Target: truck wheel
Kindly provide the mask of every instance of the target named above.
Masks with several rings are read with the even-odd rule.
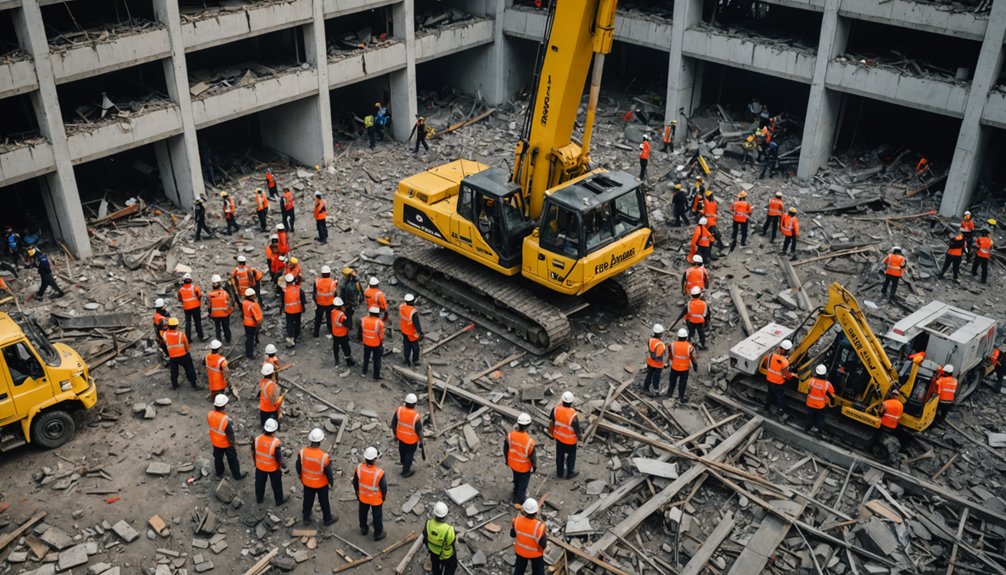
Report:
[[[61,446],[70,440],[75,435],[76,424],[71,415],[64,411],[55,410],[42,413],[35,418],[31,425],[31,443],[46,449],[53,449]]]

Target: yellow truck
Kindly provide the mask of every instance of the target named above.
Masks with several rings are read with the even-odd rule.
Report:
[[[83,359],[75,350],[64,344],[50,342],[41,327],[28,315],[21,313],[8,314],[0,312],[0,453],[28,443],[49,449],[61,446],[72,438],[76,430],[75,412],[93,407],[97,400],[96,386]]]

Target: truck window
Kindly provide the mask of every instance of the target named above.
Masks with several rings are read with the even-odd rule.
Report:
[[[615,224],[614,234],[617,239],[635,230],[642,228],[643,224],[642,210],[640,206],[640,200],[636,190],[622,195],[614,200]]]
[[[60,362],[58,353],[47,338],[44,332],[34,319],[29,316],[22,314],[12,314],[11,316],[22,330],[31,344],[45,363],[56,368]]]
[[[30,378],[40,378],[44,376],[44,371],[38,361],[28,348],[24,342],[18,342],[4,347],[3,352],[4,359],[10,373],[13,382],[15,386],[20,386]]]
[[[540,232],[540,244],[542,248],[572,258],[579,258],[579,221],[576,213],[568,209],[557,205],[553,203],[547,206]]]

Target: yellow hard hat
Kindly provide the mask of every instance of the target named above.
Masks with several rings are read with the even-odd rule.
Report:
[[[381,102],[376,102],[375,105],[375,107],[379,107],[381,106]]]
[[[681,184],[679,183],[680,184],[675,184],[674,187],[675,190],[681,190],[682,188]]]
[[[743,198],[747,196],[747,192],[742,190],[738,195],[739,198]]]
[[[996,226],[997,224],[997,220],[994,218],[989,218],[987,221],[988,224],[992,226]]]
[[[224,191],[220,193],[220,195],[223,199],[224,198],[228,197],[228,192]]]
[[[34,247],[30,247],[27,252],[29,256],[33,256],[37,253],[37,249]]]
[[[179,321],[176,317],[172,317],[168,319],[168,326],[171,327],[176,327],[179,325]]]
[[[708,190],[705,192],[705,196],[707,197],[711,197],[713,194],[714,193],[710,190]]]
[[[294,257],[291,257],[289,261],[290,264],[298,264],[299,262],[298,258]]]
[[[793,214],[797,213],[797,208],[793,207],[790,207],[789,209],[789,213],[793,213]]]
[[[342,274],[347,275],[352,275],[354,272],[352,268],[348,267],[344,267],[342,270]]]

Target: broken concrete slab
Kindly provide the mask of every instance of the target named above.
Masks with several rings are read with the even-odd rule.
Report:
[[[631,458],[639,472],[643,474],[672,479],[678,478],[677,463],[669,463],[655,459],[641,458]]]
[[[57,561],[59,571],[64,571],[88,563],[88,557],[85,545],[79,544],[60,552]]]
[[[150,475],[161,476],[166,476],[171,473],[172,467],[170,464],[163,462],[151,462],[146,469],[146,473]]]
[[[220,481],[215,489],[214,493],[217,499],[226,504],[230,504],[237,496],[237,492],[234,486],[225,478],[220,480]]]
[[[116,524],[112,525],[111,530],[126,543],[130,543],[138,538],[139,538],[139,532],[131,526],[124,520],[120,520]]]
[[[46,531],[39,535],[39,539],[57,551],[61,551],[73,545],[73,539],[63,531],[55,527],[49,527]]]
[[[458,505],[462,505],[471,500],[479,495],[479,491],[469,484],[465,483],[456,487],[446,490],[446,494],[450,497],[453,502]]]

